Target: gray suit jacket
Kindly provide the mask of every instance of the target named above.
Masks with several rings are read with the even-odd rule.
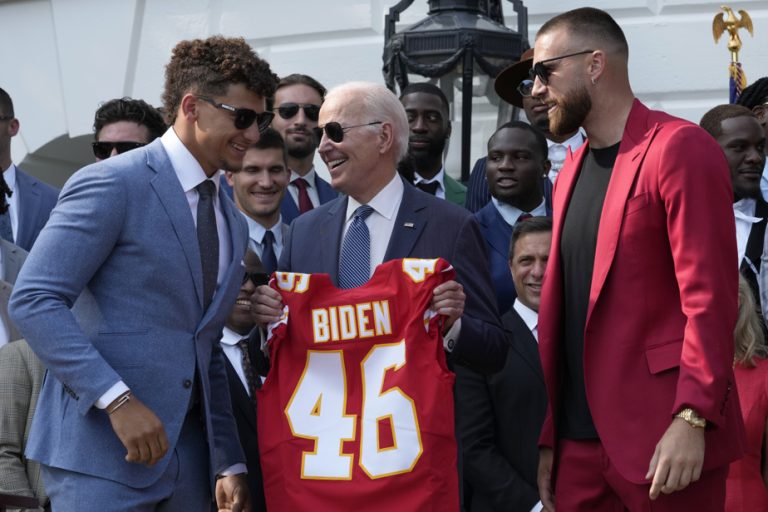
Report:
[[[16,185],[14,193],[18,194],[19,214],[18,230],[15,236],[15,241],[17,245],[25,250],[29,251],[48,219],[52,210],[56,204],[59,191],[47,184],[42,182],[27,174],[17,167],[16,171]]]
[[[146,146],[80,169],[66,184],[48,223],[38,238],[20,274],[11,301],[10,315],[50,373],[42,390],[27,449],[27,456],[53,467],[98,476],[140,489],[152,484],[161,476],[173,454],[191,399],[196,370],[200,384],[200,395],[210,456],[211,485],[214,475],[234,464],[245,462],[232,415],[223,355],[218,339],[241,283],[247,235],[247,225],[223,191],[219,196],[231,241],[232,255],[209,309],[203,310],[203,274],[194,221],[185,195],[160,139]],[[106,413],[94,407],[95,402],[120,379],[162,420],[170,445],[167,455],[151,468],[124,461],[125,450],[112,429]],[[70,308],[86,287],[92,297],[93,310],[76,318]]]
[[[20,340],[0,347],[0,492],[24,496],[37,497],[43,506],[48,501],[40,474],[39,463],[26,459],[23,455],[45,370],[25,340]]]
[[[12,291],[19,272],[27,256],[27,252],[12,243],[0,238],[0,255],[2,259],[2,280],[0,280],[0,319],[6,327],[9,341],[14,341],[22,338],[21,334],[13,321],[11,321],[8,311],[8,306]]]

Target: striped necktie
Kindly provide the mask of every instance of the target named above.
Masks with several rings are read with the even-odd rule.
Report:
[[[352,220],[343,240],[340,254],[339,267],[339,287],[346,289],[360,286],[368,281],[370,274],[370,234],[365,220],[375,210],[367,205],[362,205],[355,210]]]

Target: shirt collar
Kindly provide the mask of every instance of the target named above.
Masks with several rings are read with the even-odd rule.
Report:
[[[514,226],[517,222],[520,216],[525,213],[528,213],[533,216],[546,216],[546,207],[544,198],[538,206],[529,212],[524,212],[518,208],[500,201],[496,198],[492,196],[492,202],[503,218],[510,226]]]
[[[290,183],[299,178],[303,178],[307,183],[309,188],[315,188],[315,178],[316,174],[314,168],[314,164],[307,173],[303,177],[291,169]]]
[[[551,140],[547,139],[548,148],[556,144],[559,144],[566,147],[571,149],[574,153],[584,142],[584,138],[583,134],[579,130],[575,134],[566,140],[560,143],[557,143]]]
[[[428,183],[437,182],[439,185],[438,189],[444,190],[444,178],[445,172],[444,167],[432,178],[428,179],[423,178],[418,172],[414,172],[414,184],[423,183]]]
[[[228,327],[224,326],[222,332],[221,343],[225,345],[236,346],[239,342],[239,341],[247,337],[247,335],[242,335],[237,333]]]
[[[249,234],[249,238],[261,244],[267,229],[262,225],[241,211],[241,213],[247,222]],[[276,224],[269,228],[275,237],[275,240],[282,240],[282,236],[278,237],[280,233],[282,222],[282,217],[280,216]]]
[[[172,126],[165,133],[161,138],[161,142],[168,155],[169,159],[185,193],[189,192],[208,178],[200,164],[179,138]],[[210,179],[214,184],[216,188],[216,196],[219,192],[220,180],[221,171],[217,171]]]
[[[393,179],[370,201],[367,204],[377,213],[389,220],[393,218],[400,203],[404,189],[404,186],[399,174],[395,172]],[[348,205],[345,219],[349,220],[361,203],[350,196],[348,201]]]
[[[3,177],[10,191],[12,192],[15,190],[16,172],[16,165],[12,162],[10,166],[3,173]]]
[[[524,304],[518,299],[516,298],[512,308],[516,311],[523,320],[527,327],[532,333],[537,328],[538,320],[538,313],[530,308]]]
[[[734,203],[733,206],[734,213],[737,218],[749,221],[753,223],[763,220],[754,216],[756,207],[756,199],[744,198]]]

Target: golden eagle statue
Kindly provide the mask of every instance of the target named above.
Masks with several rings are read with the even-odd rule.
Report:
[[[738,62],[738,53],[742,47],[742,43],[738,33],[739,29],[744,28],[753,36],[753,26],[752,21],[748,13],[744,10],[739,10],[740,19],[738,19],[731,8],[727,6],[721,6],[722,12],[718,13],[714,18],[712,28],[714,40],[717,43],[724,32],[728,30],[729,36],[727,47],[730,52],[732,62]]]

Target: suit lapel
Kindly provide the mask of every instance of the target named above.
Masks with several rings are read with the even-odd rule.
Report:
[[[182,248],[192,276],[199,303],[202,307],[203,303],[202,266],[195,225],[186,196],[159,139],[147,146],[148,166],[157,173],[151,181],[152,186],[167,214]]]
[[[512,232],[512,228],[503,218],[492,202],[479,211],[476,217],[480,223],[486,239],[490,246],[506,260],[508,256],[509,246]]]
[[[658,125],[646,127],[648,110],[635,99],[613,169],[603,205],[597,239],[589,304],[587,315],[587,323],[605,281],[616,251],[620,232],[624,217],[625,206],[646,152],[658,129]]]
[[[501,318],[504,327],[513,333],[514,337],[514,341],[511,346],[520,356],[534,371],[539,378],[544,382],[537,341],[523,320],[513,308]]]
[[[391,237],[385,254],[384,261],[408,257],[420,235],[427,223],[426,198],[427,196],[414,187],[404,182],[403,196],[399,210],[396,217]]]
[[[225,363],[227,370],[227,375],[230,386],[230,392],[232,400],[241,411],[254,431],[256,428],[256,413],[254,403],[248,395],[240,379],[232,365],[229,359],[225,356]]]
[[[0,249],[2,252],[2,259],[3,265],[2,274],[2,279],[11,284],[14,284],[25,258],[26,252],[19,247],[5,240],[0,239]]]
[[[18,231],[14,241],[19,246],[26,245],[26,243],[31,237],[31,232],[35,227],[36,223],[34,219],[40,210],[40,204],[41,198],[40,193],[33,179],[27,176],[16,167],[16,188],[19,199],[18,203],[19,209]]]
[[[341,239],[348,203],[348,199],[346,196],[343,200],[337,201],[328,209],[327,213],[328,217],[326,222],[322,222],[318,231],[318,240],[323,240],[326,247],[318,252],[321,261],[319,267],[329,274],[334,285],[338,286],[338,270],[339,254],[341,243]]]

